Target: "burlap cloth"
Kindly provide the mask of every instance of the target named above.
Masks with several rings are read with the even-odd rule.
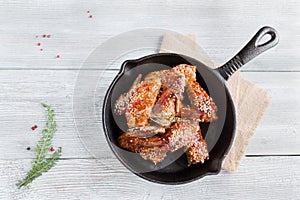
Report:
[[[224,160],[222,165],[222,169],[228,171],[236,171],[245,152],[248,144],[265,112],[270,102],[268,95],[266,90],[248,81],[241,77],[239,72],[237,72],[228,80],[227,85],[232,96],[236,109],[237,123],[235,137],[232,146]],[[183,54],[197,59],[208,66],[215,68],[219,66],[219,65],[203,56],[197,48],[196,39],[195,35],[183,35],[165,34],[161,43],[160,52],[165,53],[169,52]]]

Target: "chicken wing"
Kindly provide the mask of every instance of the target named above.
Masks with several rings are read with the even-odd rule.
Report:
[[[127,122],[128,127],[131,128],[139,126],[145,126],[149,125],[150,118],[149,118],[157,98],[157,96],[160,90],[161,84],[159,80],[155,80],[151,81],[144,81],[137,85],[131,93],[128,104],[126,108],[125,115]]]
[[[193,144],[198,141],[198,136],[197,132],[200,128],[199,124],[194,122],[182,120],[175,123],[171,127],[164,137],[167,142],[169,151],[173,152],[181,148],[186,147],[191,147],[189,146]]]
[[[140,153],[141,150],[147,148],[151,148],[157,146],[162,146],[166,145],[166,143],[162,136],[158,135],[153,135],[153,133],[149,132],[149,136],[148,136],[144,134],[144,136],[138,136],[135,134],[131,132],[126,132],[119,136],[118,141],[120,146],[133,152]]]
[[[134,90],[136,87],[141,81],[142,76],[143,75],[139,74],[132,85],[130,89],[127,93],[122,94],[117,100],[115,104],[114,112],[119,115],[121,115],[125,113],[127,106],[129,102],[130,98],[134,91]]]
[[[198,132],[198,140],[189,147],[186,152],[187,157],[189,165],[193,164],[204,163],[204,161],[209,159],[209,157],[208,148],[206,143],[202,136],[201,131],[201,129],[199,129]]]
[[[200,119],[199,117],[200,122],[209,122],[217,120],[217,107],[213,101],[213,100],[207,93],[199,84],[196,80],[196,67],[194,66],[189,65],[185,64],[180,64],[182,65],[178,65],[173,69],[184,74],[186,78],[186,82],[187,94],[189,98],[192,108],[198,111],[200,115]]]
[[[211,97],[207,94],[205,90],[200,86],[198,82],[194,81],[196,82],[190,82],[187,86],[187,93],[193,109],[197,110],[200,114],[200,119],[199,117],[200,122],[209,122],[217,120],[217,108]]]
[[[160,70],[162,71],[152,72],[146,76],[145,80],[153,80],[153,78],[160,78],[162,86],[162,91],[154,107],[150,116],[151,119],[162,126],[169,127],[179,113],[181,108],[181,103],[183,99],[183,96],[185,84],[185,79],[184,75],[177,72],[173,70]]]
[[[118,141],[120,146],[133,152],[139,153],[144,159],[149,160],[156,164],[162,161],[166,155],[167,151],[173,152],[184,147],[187,148],[191,147],[191,145],[196,144],[199,139],[197,132],[200,128],[198,123],[192,123],[189,121],[180,121],[175,123],[171,127],[166,134],[162,134],[164,129],[159,131],[157,130],[158,134],[154,135],[152,130],[146,133],[140,134],[129,132],[127,132],[118,137]]]
[[[162,161],[165,157],[168,150],[168,146],[165,140],[162,136],[162,135],[165,131],[165,129],[160,127],[155,127],[151,126],[153,127],[147,127],[146,129],[142,128],[135,128],[134,130],[124,133],[120,136],[119,136],[118,140],[120,147],[124,148],[136,153],[139,153],[141,157],[142,157],[146,160],[150,160],[155,164]]]

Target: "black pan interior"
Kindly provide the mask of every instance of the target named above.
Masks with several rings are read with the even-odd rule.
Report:
[[[103,125],[107,140],[111,148],[120,161],[130,170],[134,173],[148,180],[160,183],[173,184],[188,182],[209,174],[217,174],[220,170],[221,162],[231,144],[235,128],[235,112],[233,103],[230,95],[225,85],[225,81],[213,70],[209,68],[202,63],[196,60],[186,56],[175,54],[155,54],[136,60],[125,61],[119,74],[112,83],[106,94],[103,107]],[[169,69],[179,64],[189,64],[197,66],[197,80],[202,87],[207,91],[214,100],[218,108],[218,115],[219,119],[216,122],[201,124],[201,129],[210,150],[210,159],[203,164],[192,165],[188,167],[186,157],[183,150],[168,154],[167,158],[163,162],[156,165],[149,161],[142,159],[138,154],[134,154],[118,147],[117,139],[119,135],[126,131],[127,127],[125,117],[123,116],[118,116],[113,113],[113,104],[120,95],[128,90],[139,73],[145,75],[150,72],[165,69]],[[175,161],[170,163],[170,160]]]

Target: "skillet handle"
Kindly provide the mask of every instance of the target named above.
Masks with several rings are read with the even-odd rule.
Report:
[[[236,54],[233,58],[223,65],[221,67],[217,68],[217,70],[222,77],[226,80],[236,71],[245,64],[263,52],[269,49],[277,44],[279,40],[279,37],[277,32],[274,28],[266,26],[260,29],[254,36],[245,46],[245,47]],[[262,44],[259,44],[260,40],[266,35],[270,35],[271,37],[269,40]]]

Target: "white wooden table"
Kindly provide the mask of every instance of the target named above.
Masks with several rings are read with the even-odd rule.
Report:
[[[124,1],[90,1],[76,0],[62,1],[56,0],[46,1],[30,0],[32,1],[10,0],[0,4],[0,164],[0,199],[156,199],[300,199],[300,71],[300,2],[295,0],[282,0],[210,1],[143,1],[132,0]],[[242,76],[269,90],[273,101],[249,145],[238,172],[234,173],[221,172],[218,176],[210,176],[185,185],[167,186],[148,182],[130,173],[112,154],[104,139],[100,141],[102,157],[95,159],[85,149],[78,137],[72,111],[73,90],[78,72],[83,62],[96,47],[111,37],[124,32],[139,28],[163,28],[186,34],[191,33],[197,35],[198,41],[210,57],[219,63],[223,63],[229,58],[263,25],[275,26],[280,35],[280,42],[278,46],[253,61],[242,69]],[[32,150],[26,151],[27,146],[34,147],[38,139],[38,132],[33,132],[29,129],[35,124],[42,126],[45,122],[45,111],[40,106],[41,102],[50,103],[55,110],[58,127],[53,146],[63,146],[63,157],[52,170],[35,180],[29,189],[17,190],[15,183],[24,176],[34,155]],[[40,38],[42,34],[51,34],[51,38],[47,39]],[[41,41],[41,47],[36,45]],[[58,53],[60,58],[55,58]]]

